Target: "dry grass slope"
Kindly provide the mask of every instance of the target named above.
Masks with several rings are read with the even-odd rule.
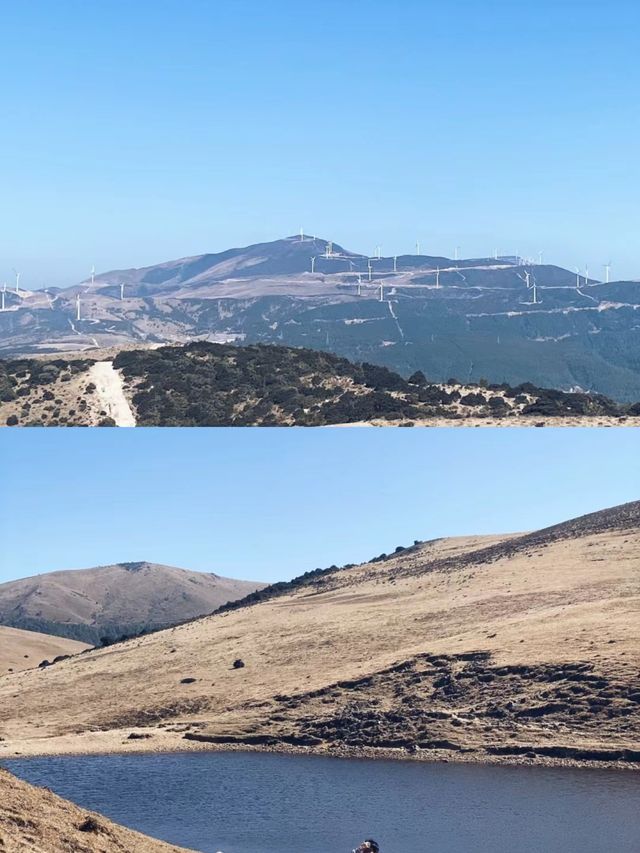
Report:
[[[155,840],[115,824],[103,816],[83,810],[45,789],[37,788],[21,781],[0,769],[0,852],[5,853],[188,853],[183,849]]]
[[[0,755],[72,751],[157,750],[250,744],[262,748],[310,748],[320,752],[394,749],[424,757],[458,757],[468,760],[516,759],[636,763],[640,758],[640,639],[637,629],[640,612],[640,503],[634,503],[531,534],[433,540],[383,560],[333,572],[279,597],[65,661],[45,671],[19,673],[0,680]],[[246,666],[236,669],[232,664],[240,657]]]
[[[4,626],[0,626],[0,674],[28,669],[36,667],[44,660],[51,660],[61,655],[73,655],[91,647],[83,643],[32,631],[27,631]]]

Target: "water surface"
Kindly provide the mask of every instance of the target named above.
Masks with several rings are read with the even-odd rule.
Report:
[[[640,849],[640,772],[351,760],[252,753],[205,753],[47,758],[6,761],[4,765],[20,777],[51,789],[87,808],[102,812],[117,822],[181,846],[208,853],[346,853],[365,837],[375,837],[384,853],[638,853]]]

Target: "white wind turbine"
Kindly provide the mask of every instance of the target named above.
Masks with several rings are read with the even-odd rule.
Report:
[[[604,265],[605,271],[605,283],[610,283],[610,277],[611,267],[612,265],[610,260],[609,262]]]
[[[19,294],[19,285],[21,274],[20,272],[15,269],[13,269],[13,270],[15,277],[15,292],[18,296]]]
[[[7,289],[7,285],[4,281],[2,291],[2,295],[1,310],[5,312],[5,296]]]

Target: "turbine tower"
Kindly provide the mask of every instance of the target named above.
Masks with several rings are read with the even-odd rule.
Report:
[[[81,310],[80,293],[77,293],[76,298],[76,320],[79,321],[81,320]]]
[[[19,285],[21,274],[20,272],[14,269],[13,270],[15,277],[15,292],[18,296],[19,294]]]
[[[379,261],[381,258],[381,246],[378,245],[376,248],[376,257]]]
[[[396,272],[397,272],[397,256],[394,256],[393,263],[393,271]]]
[[[370,283],[372,280],[372,267],[371,260],[368,260],[368,279]]]
[[[2,299],[1,310],[5,312],[5,296],[7,288],[6,282],[4,282],[2,292]]]
[[[539,265],[543,265],[543,251],[539,251],[538,255],[538,259]]]
[[[91,269],[91,284],[93,287],[95,280],[95,266],[93,265]]]
[[[358,282],[357,295],[361,297],[361,290],[362,278],[361,273],[358,273]]]
[[[454,260],[457,261],[459,260],[459,253],[460,247],[458,246],[456,246],[454,250]]]
[[[120,283],[120,300],[122,301],[124,298],[124,283]]]
[[[380,294],[379,301],[381,302],[385,301],[384,300],[383,283],[381,280],[380,285]]]
[[[416,244],[416,255],[418,256],[421,254],[421,250],[420,241],[417,241]]]
[[[439,288],[440,286],[440,268],[438,267],[436,271],[436,288]]]
[[[604,265],[605,271],[605,283],[610,283],[610,282],[611,261],[610,261]]]
[[[315,271],[315,261],[316,259],[314,255],[312,258],[311,256],[311,273],[313,274]]]

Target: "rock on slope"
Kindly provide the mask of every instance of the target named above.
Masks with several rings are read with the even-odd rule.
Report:
[[[51,661],[58,656],[76,654],[90,647],[86,644],[72,640],[50,635],[3,626],[0,626],[0,675],[10,672],[36,667],[44,660]]]
[[[0,584],[0,624],[68,637],[97,645],[105,638],[109,640],[171,625],[212,612],[225,602],[236,599],[264,586],[259,583],[238,580],[146,562],[130,562],[88,569],[53,572]]]
[[[188,853],[183,849],[148,837],[118,825],[99,814],[86,811],[48,791],[28,784],[0,769],[0,852],[5,853]]]
[[[132,728],[148,735],[135,748],[178,749],[190,744],[234,744],[289,748],[303,745],[319,751],[395,748],[432,756],[463,756],[471,760],[525,756],[540,760],[638,761],[640,757],[640,640],[637,629],[640,613],[640,503],[632,503],[532,534],[444,539],[421,543],[360,565],[303,576],[295,582],[252,596],[252,606],[241,606],[172,629],[76,657],[46,670],[20,673],[0,679],[0,753],[126,749]]]

